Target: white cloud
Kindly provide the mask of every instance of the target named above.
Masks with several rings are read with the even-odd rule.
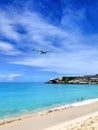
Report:
[[[0,78],[5,78],[7,76],[5,75],[1,75],[0,73]]]
[[[7,21],[5,22],[0,23],[3,24],[2,28],[1,33],[4,32],[4,35],[12,39],[19,41],[17,44],[20,48],[27,47],[31,50],[34,48],[40,49],[39,48],[50,50],[48,51],[52,51],[46,55],[34,54],[33,52],[27,53],[26,52],[25,57],[21,57],[21,56],[16,59],[10,59],[9,63],[14,64],[19,64],[23,65],[36,66],[41,68],[42,70],[47,71],[53,71],[61,73],[78,73],[82,74],[89,73],[96,73],[96,70],[98,70],[97,60],[98,54],[97,50],[98,44],[98,34],[91,35],[85,34],[83,34],[80,24],[80,21],[84,19],[85,15],[85,10],[80,10],[79,12],[75,12],[69,11],[68,15],[65,13],[61,21],[61,25],[57,26],[55,26],[45,21],[40,15],[36,13],[32,13],[29,11],[23,12],[19,14],[15,13],[11,18],[10,20],[10,16],[4,15],[2,13],[1,21]],[[10,52],[16,54],[18,53],[15,48],[11,45],[8,45],[4,43],[4,45],[1,42],[1,49],[8,54],[8,52]],[[21,24],[25,29],[27,31],[26,34],[18,34],[14,28],[15,24]],[[59,46],[56,46],[58,42]],[[7,52],[6,50],[4,46],[7,48]],[[14,78],[14,75],[10,76]],[[92,43],[94,42],[95,44]]]
[[[87,49],[89,50],[76,51],[68,53],[69,52],[55,53],[47,53],[47,55],[41,55],[41,57],[39,53],[39,57],[33,58],[35,57],[28,57],[24,59],[20,59],[19,61],[19,59],[16,61],[12,61],[13,64],[19,64],[24,65],[35,66],[39,67],[44,71],[53,71],[58,73],[62,73],[69,74],[67,73],[72,74],[70,73],[82,74],[97,73],[96,70],[98,70],[98,68],[97,64],[98,64],[97,60],[97,56],[98,54],[97,49],[93,49],[93,50],[89,48]]]
[[[14,46],[6,42],[0,41],[0,52],[7,55],[15,55],[20,54],[22,53],[18,50],[16,50]]]
[[[14,74],[4,75],[0,74],[0,81],[12,81],[17,78],[19,78],[23,76],[22,74]]]
[[[12,17],[11,15],[7,15],[7,12],[2,12],[0,13],[1,17],[0,15],[1,21],[0,19],[1,23],[0,22],[1,26],[0,32],[1,34],[2,35],[8,38],[13,39],[22,43],[19,43],[19,45],[29,46],[31,42],[32,48],[33,46],[46,47],[46,43],[48,46],[52,46],[48,44],[51,44],[52,42],[51,38],[58,38],[62,39],[66,38],[68,34],[63,30],[47,22],[42,18],[41,18],[39,14],[35,13],[31,13],[30,11],[25,11],[27,12],[23,12],[19,14],[20,13],[13,13]],[[23,35],[17,32],[16,29],[17,28],[16,25],[19,24],[23,26],[27,33]],[[48,37],[48,41],[47,39]]]
[[[11,81],[16,78],[22,77],[24,75],[20,74],[11,74],[8,76],[8,80]]]
[[[0,35],[8,38],[9,40],[10,38],[14,40],[18,40],[19,38],[19,34],[15,31],[13,25],[14,21],[15,20],[7,15],[9,13],[7,12],[2,11],[2,13],[0,10]]]

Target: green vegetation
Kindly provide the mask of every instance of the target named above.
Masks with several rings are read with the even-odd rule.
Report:
[[[66,76],[58,78],[50,80],[47,82],[45,83],[55,83],[68,84],[98,84],[98,74],[94,75],[90,75],[84,76],[68,76],[64,77]]]

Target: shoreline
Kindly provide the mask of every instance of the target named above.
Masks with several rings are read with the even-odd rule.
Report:
[[[84,106],[83,103],[79,107],[79,104],[74,107],[75,106],[71,107],[70,107],[66,109],[55,110],[45,113],[34,116],[28,117],[29,118],[20,119],[16,121],[5,123],[4,125],[0,125],[0,130],[18,130],[16,129],[23,130],[21,129],[25,130],[29,129],[30,130],[66,130],[64,129],[68,130],[72,130],[72,129],[68,129],[70,128],[70,126],[74,126],[72,127],[74,128],[75,124],[77,127],[77,123],[80,124],[86,119],[88,119],[89,118],[84,118],[89,115],[89,117],[92,117],[93,113],[95,113],[95,116],[98,116],[98,101],[96,101],[92,103],[91,104],[90,100],[88,104],[84,103]],[[74,129],[73,130],[77,130],[78,129]],[[85,130],[89,130],[91,129],[87,129]],[[81,119],[82,117],[82,121]],[[69,128],[67,129],[65,128]],[[82,130],[81,128],[80,130]],[[98,124],[98,121],[97,122]]]
[[[76,102],[71,104],[69,104],[58,106],[54,107],[56,106],[48,108],[47,108],[43,110],[36,112],[33,113],[33,112],[30,114],[25,114],[21,116],[6,118],[8,119],[0,119],[0,126],[3,125],[10,123],[16,122],[22,120],[31,118],[39,116],[44,116],[51,113],[58,111],[66,110],[72,108],[79,107],[90,104],[98,102],[98,98],[94,98],[96,99],[89,99],[81,101]]]

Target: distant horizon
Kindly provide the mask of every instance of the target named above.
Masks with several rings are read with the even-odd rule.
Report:
[[[98,75],[98,74],[89,74],[91,75],[87,74],[89,75],[63,75],[58,77],[54,77],[49,79],[46,81],[0,81],[0,83],[29,83],[27,82],[32,83],[44,83],[52,79],[63,77],[72,77],[85,76],[93,76]]]
[[[44,82],[52,78],[59,77],[65,75],[71,76],[72,75],[82,75],[95,74],[98,69],[98,1],[96,0],[90,1],[92,0],[87,0],[83,1],[79,0],[47,0],[49,1],[41,0],[12,0],[14,1],[8,0],[1,0],[0,3],[0,82]],[[37,49],[38,51],[39,49],[49,52],[45,54],[41,54],[37,51],[32,51]]]

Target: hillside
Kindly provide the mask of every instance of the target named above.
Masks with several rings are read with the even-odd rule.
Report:
[[[56,84],[98,84],[98,74],[95,75],[91,75],[81,76],[65,76],[58,78],[52,79],[45,83]]]

